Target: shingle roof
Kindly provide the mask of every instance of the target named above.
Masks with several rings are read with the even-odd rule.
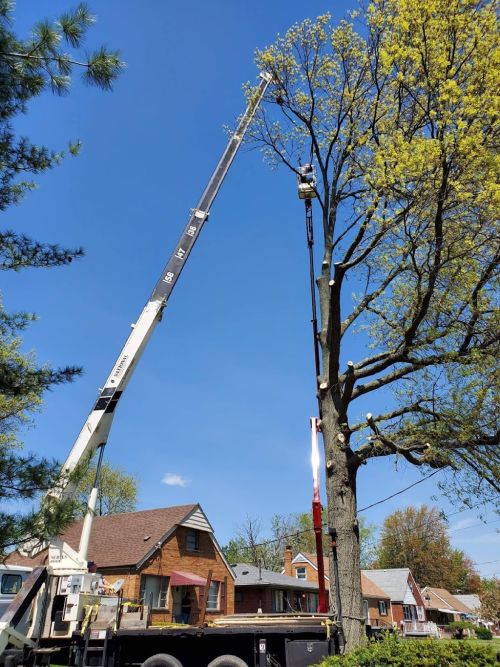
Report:
[[[408,578],[410,574],[409,568],[395,568],[393,569],[362,570],[362,573],[370,580],[387,593],[393,602],[406,602],[408,590]],[[408,603],[415,604],[415,600],[412,601],[408,600]]]
[[[471,609],[467,607],[464,603],[445,589],[432,587],[426,587],[422,590],[425,607],[431,609],[442,609],[464,613],[471,613]],[[425,599],[430,596],[430,600]]]
[[[362,591],[363,597],[367,597],[381,599],[385,599],[390,600],[390,595],[384,591],[377,585],[362,573],[361,572],[361,577]]]
[[[380,588],[376,583],[372,581],[362,573],[361,577],[362,593],[364,597],[383,599],[390,599],[390,595]],[[317,558],[316,554],[305,552],[301,552],[291,561],[294,563],[304,562],[300,559],[302,557],[308,561],[317,569]],[[328,576],[329,570],[329,557],[324,557],[324,562],[325,578],[329,580]]]
[[[247,564],[239,563],[231,566],[236,576],[235,582],[235,586],[257,586],[282,588],[305,589],[311,591],[318,591],[318,584],[286,575]]]
[[[95,517],[93,523],[88,554],[88,559],[93,561],[101,568],[108,567],[135,566],[178,524],[182,523],[200,505],[190,504],[144,511],[124,513]],[[79,520],[68,527],[60,537],[74,549],[78,550],[83,520]],[[14,552],[7,557],[6,562],[12,564],[37,566],[46,563],[47,550],[32,559],[23,558],[19,552]]]
[[[479,612],[481,605],[480,597],[476,594],[458,594],[453,596],[469,609],[472,613]]]

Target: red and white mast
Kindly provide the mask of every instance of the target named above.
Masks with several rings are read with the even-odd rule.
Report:
[[[316,417],[310,418],[311,434],[311,461],[313,477],[313,495],[312,506],[313,526],[315,535],[318,574],[319,592],[319,604],[318,611],[325,614],[328,610],[328,603],[326,594],[323,551],[322,509],[320,500],[319,481],[319,477],[320,459],[318,441],[318,421]]]

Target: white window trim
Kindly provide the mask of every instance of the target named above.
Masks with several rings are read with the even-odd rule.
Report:
[[[143,597],[143,592],[145,595],[146,583],[145,579],[148,578],[161,580],[159,582],[159,588],[158,599],[153,601],[152,609],[162,609],[160,610],[168,609],[168,605],[170,585],[170,577],[157,575],[145,574],[141,574],[140,583],[140,596]],[[150,604],[150,600],[144,597],[144,604],[148,605]],[[165,584],[162,596],[162,579]],[[164,596],[164,605],[159,604]],[[153,603],[157,602],[157,604]]]
[[[404,620],[407,621],[413,621],[414,619],[414,615],[412,611],[412,606],[410,605],[403,605],[403,612]],[[408,615],[409,613],[410,618],[406,618],[406,610],[408,610]]]
[[[221,584],[219,581],[218,581],[212,581],[209,589],[207,592],[207,600],[206,611],[211,612],[220,611]],[[210,589],[217,584],[217,594],[215,607],[210,605]]]
[[[379,614],[382,616],[387,616],[388,614],[387,602],[384,600],[379,600],[378,603],[379,610]]]

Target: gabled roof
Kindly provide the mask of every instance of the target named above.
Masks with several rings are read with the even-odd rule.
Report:
[[[364,575],[389,595],[391,602],[403,602],[406,604],[411,604],[416,605],[416,601],[408,585],[408,580],[411,574],[409,568],[396,568],[392,569],[361,570]]]
[[[361,574],[361,581],[363,598],[375,598],[379,599],[390,600],[390,595],[388,594],[362,573]],[[316,554],[304,552],[300,552],[293,558],[292,563],[299,563],[308,562],[317,571],[317,558]],[[329,571],[329,557],[324,557],[325,580],[329,583],[329,578],[327,574]]]
[[[318,590],[318,584],[313,582],[288,576],[283,574],[257,567],[253,565],[239,563],[231,566],[236,576],[235,583],[235,587],[244,586],[254,586],[308,590],[314,592]]]
[[[429,609],[437,609],[443,611],[470,614],[472,610],[464,604],[460,600],[445,589],[432,587],[424,587],[422,590],[422,595],[425,607]]]
[[[197,503],[164,508],[94,517],[88,555],[88,559],[94,561],[99,568],[113,567],[138,566],[150,557],[156,549],[158,543],[163,543],[179,525],[183,525],[214,533],[201,508]],[[26,559],[18,552],[14,552],[7,557],[6,563],[35,566],[46,563],[47,550],[41,552],[31,559]],[[77,551],[84,519],[70,525],[60,536],[66,542]]]
[[[317,556],[316,554],[305,552],[299,552],[292,560],[292,564],[307,562],[316,570],[318,569]],[[329,582],[329,559],[326,555],[323,559],[324,565],[325,579]]]

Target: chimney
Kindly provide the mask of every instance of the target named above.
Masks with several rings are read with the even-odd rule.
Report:
[[[293,555],[291,546],[287,545],[284,552],[284,574],[288,576],[293,576],[292,565],[292,559]]]

